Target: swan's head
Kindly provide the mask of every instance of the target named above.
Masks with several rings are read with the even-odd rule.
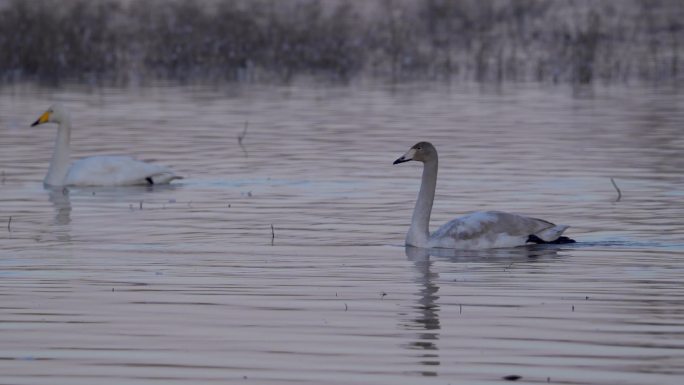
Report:
[[[61,123],[69,118],[66,111],[62,105],[57,103],[49,107],[31,126],[34,126],[45,123]]]
[[[413,146],[402,156],[396,160],[395,160],[393,164],[397,164],[410,161],[412,160],[419,161],[424,163],[438,159],[437,158],[437,152],[435,147],[431,143],[427,142],[419,142]]]

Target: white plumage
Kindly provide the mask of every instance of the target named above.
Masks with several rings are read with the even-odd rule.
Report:
[[[71,163],[70,156],[70,139],[71,125],[68,113],[61,104],[55,104],[48,109],[32,126],[50,122],[59,124],[58,132],[53,153],[48,172],[44,180],[45,184],[51,186],[115,186],[157,184],[167,184],[173,180],[182,178],[166,167],[137,160],[128,156],[96,156],[83,158]]]
[[[80,159],[72,163],[65,180],[65,185],[82,186],[105,186],[110,185],[117,186],[143,184],[165,184],[180,177],[174,174],[173,171],[163,166],[140,161],[128,156],[95,156]]]

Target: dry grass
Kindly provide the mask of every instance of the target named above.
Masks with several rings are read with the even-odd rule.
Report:
[[[340,0],[215,0],[211,1],[161,0],[124,2],[116,0],[9,0],[0,3],[0,77],[6,81],[33,79],[44,81],[76,80],[124,83],[148,79],[265,81],[290,79],[301,74],[345,80],[358,76],[369,76],[392,80],[425,79],[473,80],[485,82],[518,81],[567,82],[575,83],[648,81],[659,82],[680,80],[682,71],[680,53],[684,38],[684,2],[676,0],[616,0],[599,2],[588,0],[425,0],[421,1],[377,0],[360,8],[360,3]]]

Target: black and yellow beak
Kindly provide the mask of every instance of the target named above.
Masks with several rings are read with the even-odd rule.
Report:
[[[50,115],[50,111],[46,111],[31,125],[32,127],[34,126],[48,122]]]

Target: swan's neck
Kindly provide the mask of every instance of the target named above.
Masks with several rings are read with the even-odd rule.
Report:
[[[424,163],[421,186],[413,213],[411,224],[406,237],[406,244],[419,247],[427,247],[429,239],[429,224],[431,212],[435,194],[436,186],[438,163],[437,158]]]
[[[53,153],[48,172],[44,180],[45,185],[58,186],[63,185],[64,181],[69,169],[70,161],[70,139],[71,125],[68,117],[64,117],[59,126]]]

